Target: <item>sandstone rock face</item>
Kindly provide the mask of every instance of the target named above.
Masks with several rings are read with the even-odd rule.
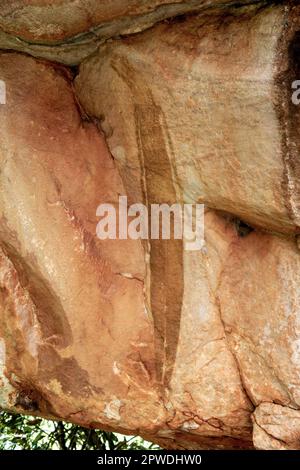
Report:
[[[101,48],[98,55],[83,63],[76,84],[79,97],[87,112],[105,120],[103,124],[112,153],[118,162],[126,185],[131,188],[132,175],[142,152],[147,165],[149,158],[143,147],[147,137],[140,129],[145,125],[153,130],[149,136],[155,146],[154,171],[164,177],[163,154],[169,155],[176,169],[176,184],[184,202],[204,202],[210,206],[236,215],[256,226],[281,232],[294,232],[299,224],[297,169],[291,170],[296,161],[300,146],[299,135],[295,132],[299,127],[299,116],[294,109],[287,120],[284,115],[291,100],[291,83],[298,77],[287,57],[292,46],[285,36],[293,36],[295,29],[300,27],[298,10],[288,12],[290,32],[286,30],[287,13],[284,6],[263,9],[234,9],[228,11],[224,21],[224,11],[194,16],[180,23],[164,24],[139,35],[125,40],[112,42]],[[291,157],[296,146],[296,155]]]
[[[253,437],[255,445],[260,449],[269,450],[291,450],[298,449],[299,445],[300,430],[299,427],[299,411],[271,403],[264,403],[258,407],[253,415],[254,431]]]
[[[299,79],[300,22],[299,7],[288,4],[231,7],[224,1],[75,2],[31,2],[2,2],[0,47],[8,47],[67,63],[76,63],[97,49],[97,53],[83,61],[75,78],[74,69],[14,52],[0,52],[0,79],[6,84],[6,104],[0,107],[0,406],[5,409],[71,421],[86,426],[140,435],[169,449],[300,449],[300,338],[299,309],[300,255],[297,237],[299,230],[299,108],[291,100],[292,81]],[[96,235],[98,204],[107,202],[117,207],[119,194],[128,196],[128,204],[205,203],[205,245],[199,251],[186,251],[183,240],[99,240]],[[192,15],[168,20],[138,34],[106,41],[108,37],[140,31],[165,18],[192,11]]]
[[[81,0],[74,2],[66,0],[17,0],[13,2],[9,0],[3,0],[0,6],[0,48],[25,51],[34,55],[58,61],[70,65],[77,64],[86,56],[96,51],[99,44],[111,37],[123,34],[132,34],[150,27],[156,22],[182,14],[205,9],[216,5],[221,7],[236,2],[232,0],[92,0]],[[240,0],[240,4],[258,3],[259,0]]]
[[[153,340],[150,317],[145,310],[143,289],[144,257],[140,245],[130,240],[110,246],[110,242],[103,247],[93,232],[97,221],[95,209],[101,201],[113,203],[119,193],[124,193],[122,184],[102,137],[93,123],[83,120],[73,94],[67,71],[20,55],[2,54],[1,59],[1,75],[8,87],[7,104],[1,108],[1,246],[1,329],[9,379],[15,390],[7,399],[16,406],[30,410],[39,409],[44,413],[69,418],[73,415],[84,416],[90,407],[91,413],[86,424],[98,421],[101,413],[105,421],[118,423],[120,408],[125,412],[126,406],[122,396],[130,395],[128,416],[132,424],[136,415],[156,420],[158,399],[152,381],[153,367]],[[138,411],[140,401],[147,404],[144,411]],[[129,429],[133,426],[128,422],[124,427]],[[122,381],[116,371],[125,376]]]

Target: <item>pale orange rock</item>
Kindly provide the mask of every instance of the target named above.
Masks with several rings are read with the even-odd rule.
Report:
[[[233,244],[223,273],[219,293],[221,314],[228,333],[227,338],[238,361],[244,385],[254,405],[264,402],[273,402],[297,409],[300,405],[300,366],[299,291],[300,261],[299,250],[294,239],[288,240],[270,235],[253,232],[246,237]]]
[[[299,111],[292,101],[292,84],[299,72],[296,52],[299,45],[299,35],[294,36],[300,29],[299,8],[287,10],[284,5],[263,8],[249,7],[208,12],[169,24],[161,24],[146,32],[101,46],[98,54],[82,63],[76,82],[78,97],[87,111],[101,119],[110,149],[118,164],[125,185],[135,198],[138,191],[132,183],[141,157],[163,180],[165,172],[164,159],[168,157],[173,167],[173,179],[179,198],[187,202],[203,202],[209,206],[235,215],[255,226],[280,232],[294,232],[299,230],[299,199],[298,156],[300,147],[299,134]],[[147,150],[151,143],[151,152]]]
[[[86,426],[140,435],[169,449],[300,449],[300,369],[299,291],[300,255],[296,236],[299,231],[299,108],[291,102],[291,86],[299,72],[299,7],[287,4],[230,7],[222,1],[152,2],[79,2],[73,3],[36,1],[2,2],[0,9],[0,47],[12,48],[67,63],[77,63],[99,47],[99,51],[82,63],[76,78],[74,69],[13,52],[0,52],[0,79],[6,83],[6,105],[0,105],[0,406],[8,410],[66,420]],[[199,251],[187,251],[183,240],[99,240],[96,235],[98,204],[107,202],[117,206],[119,194],[128,196],[128,203],[205,203],[205,244]],[[114,35],[136,33],[167,17],[172,18],[144,32],[123,38]],[[197,8],[201,13],[175,19],[175,15]]]
[[[222,6],[235,2],[231,0],[142,0],[81,0],[74,2],[67,0],[17,0],[13,2],[9,0],[2,0],[0,10],[0,28],[7,33],[32,41],[62,41],[97,28],[108,26],[112,27],[113,22],[118,23],[125,32],[134,28],[134,19],[139,18],[152,24],[169,16],[173,16],[197,9],[205,9],[212,6]],[[257,3],[257,1],[241,0],[240,4]]]
[[[232,0],[101,0],[80,0],[74,1],[64,0],[2,0],[0,6],[0,48],[24,51],[38,57],[42,57],[72,65],[77,64],[90,54],[96,51],[98,46],[109,38],[139,32],[162,20],[184,14],[207,9],[216,5],[222,7],[236,1]],[[240,0],[240,4],[256,3],[260,0]]]

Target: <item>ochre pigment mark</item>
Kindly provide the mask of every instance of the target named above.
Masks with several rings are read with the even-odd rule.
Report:
[[[65,358],[61,357],[57,351],[50,345],[44,345],[46,344],[40,346],[39,351],[39,358],[40,356],[38,375],[39,380],[43,383],[49,382],[52,380],[56,380],[60,385],[63,392],[67,395],[69,395],[87,398],[91,395],[91,388],[89,382],[89,376],[87,371],[81,368],[74,357]]]
[[[151,93],[146,84],[140,82],[139,76],[123,57],[112,62],[112,67],[130,89],[135,111],[135,120],[141,172],[141,186],[143,190],[144,203],[150,209],[151,204],[172,204],[178,202],[178,195],[176,191],[176,179],[172,167],[172,154],[168,132],[161,107],[156,104]],[[156,332],[155,337],[155,346],[157,378],[160,384],[166,387],[170,381],[175,361],[179,336],[181,312],[183,297],[183,240],[159,240],[150,240],[150,303]]]

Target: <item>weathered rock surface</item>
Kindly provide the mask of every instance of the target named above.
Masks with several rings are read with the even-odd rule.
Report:
[[[177,15],[205,9],[216,5],[221,7],[236,2],[232,0],[107,0],[81,0],[74,2],[67,0],[17,0],[13,2],[6,0],[1,2],[0,9],[0,48],[7,49],[13,49],[30,53],[35,56],[62,62],[69,65],[78,64],[83,58],[96,51],[99,44],[111,37],[120,35],[136,33],[150,27],[157,22]],[[240,0],[239,4],[258,3],[259,0]]]
[[[187,434],[192,446],[199,445],[243,447],[250,445],[251,434],[250,415],[252,407],[243,389],[234,357],[228,348],[214,293],[210,286],[221,267],[219,257],[236,234],[233,230],[227,232],[222,219],[209,214],[206,221],[211,228],[211,243],[219,245],[220,254],[196,252],[184,255],[177,241],[167,242],[167,251],[175,257],[162,259],[153,270],[150,289],[146,290],[146,258],[139,241],[98,241],[95,234],[97,205],[102,202],[113,202],[124,190],[113,161],[106,148],[103,138],[94,124],[81,118],[66,70],[19,55],[3,53],[0,62],[1,76],[8,86],[7,105],[1,107],[1,249],[1,334],[4,395],[1,403],[3,407],[73,420],[81,424],[143,433],[180,442],[180,433]],[[157,249],[164,255],[164,241],[158,241]],[[224,378],[220,371],[225,367],[228,372]]]
[[[299,410],[290,409],[290,408],[271,403],[262,403],[255,411],[253,415],[254,430],[253,439],[257,448],[265,450],[292,450],[299,449],[300,431],[300,417]]]
[[[66,67],[13,52],[0,53],[0,79],[6,82],[6,105],[0,105],[0,406],[15,411],[68,420],[91,427],[139,434],[168,448],[203,449],[300,449],[300,339],[299,308],[300,254],[295,235],[299,232],[299,108],[291,103],[291,84],[299,72],[299,8],[288,4],[231,8],[222,1],[174,2],[91,2],[49,2],[19,1],[12,10],[11,2],[2,2],[0,24],[3,31],[0,47],[10,47],[74,64],[99,46],[99,52],[82,63],[77,77]],[[104,240],[96,238],[96,209],[101,202],[117,204],[119,195],[128,195],[128,203],[205,202],[205,245],[200,251],[185,251],[182,240]],[[109,36],[139,31],[168,16],[213,5],[217,8],[195,15],[162,23],[144,32],[101,45]],[[90,34],[96,37],[90,49]],[[254,227],[243,226],[241,219]]]
[[[210,206],[233,214],[256,226],[281,232],[295,232],[299,226],[299,197],[298,158],[300,146],[299,129],[299,111],[291,102],[291,84],[297,77],[299,63],[292,53],[299,48],[300,36],[294,33],[300,29],[299,8],[287,10],[282,4],[276,7],[236,9],[211,12],[192,17],[179,23],[161,24],[139,35],[112,42],[100,48],[99,54],[84,62],[76,82],[76,88],[81,102],[88,112],[102,119],[111,151],[117,161],[127,189],[133,191],[136,199],[136,186],[131,183],[142,154],[146,165],[151,160],[147,148],[151,146],[153,171],[164,179],[165,167],[162,163],[165,158],[169,159],[174,167],[174,180],[181,198],[186,202],[204,202]]]
[[[70,417],[74,412],[80,422],[90,409],[89,423],[97,422],[103,414],[103,424],[118,421],[120,408],[127,413],[130,422],[123,424],[130,429],[138,414],[137,428],[144,419],[157,420],[157,395],[153,381],[153,342],[150,317],[145,310],[143,298],[144,257],[140,245],[130,240],[120,243],[102,245],[95,235],[96,214],[95,209],[101,201],[113,203],[124,190],[104,141],[94,124],[82,119],[72,89],[67,71],[17,54],[1,54],[1,76],[7,84],[7,104],[1,108],[1,247],[1,328],[9,380],[16,391],[6,399],[28,411],[37,409],[46,414]],[[128,412],[125,396],[131,397]],[[144,411],[139,410],[139,401]],[[119,379],[116,369],[123,378]]]

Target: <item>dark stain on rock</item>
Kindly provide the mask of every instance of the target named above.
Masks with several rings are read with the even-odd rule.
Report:
[[[39,411],[39,398],[37,393],[33,390],[23,390],[18,393],[16,400],[15,405],[18,409],[19,406],[22,410],[29,411]]]
[[[33,381],[31,382],[28,377],[24,378],[13,379],[10,377],[9,379],[14,388],[17,392],[15,399],[14,406],[18,411],[22,412],[26,412],[30,414],[46,416],[56,417],[57,415],[51,404],[43,392],[40,391],[38,386]]]
[[[173,154],[171,141],[161,107],[157,105],[146,83],[141,82],[141,78],[124,58],[119,58],[112,62],[112,67],[130,89],[135,107],[135,120],[141,172],[141,186],[143,190],[144,204],[148,207],[149,215],[151,204],[172,204],[178,202],[174,181],[174,169],[172,165]],[[151,296],[150,303],[156,332],[155,337],[156,371],[158,381],[165,389],[168,385],[172,375],[178,345],[183,294],[183,240],[150,240]]]

